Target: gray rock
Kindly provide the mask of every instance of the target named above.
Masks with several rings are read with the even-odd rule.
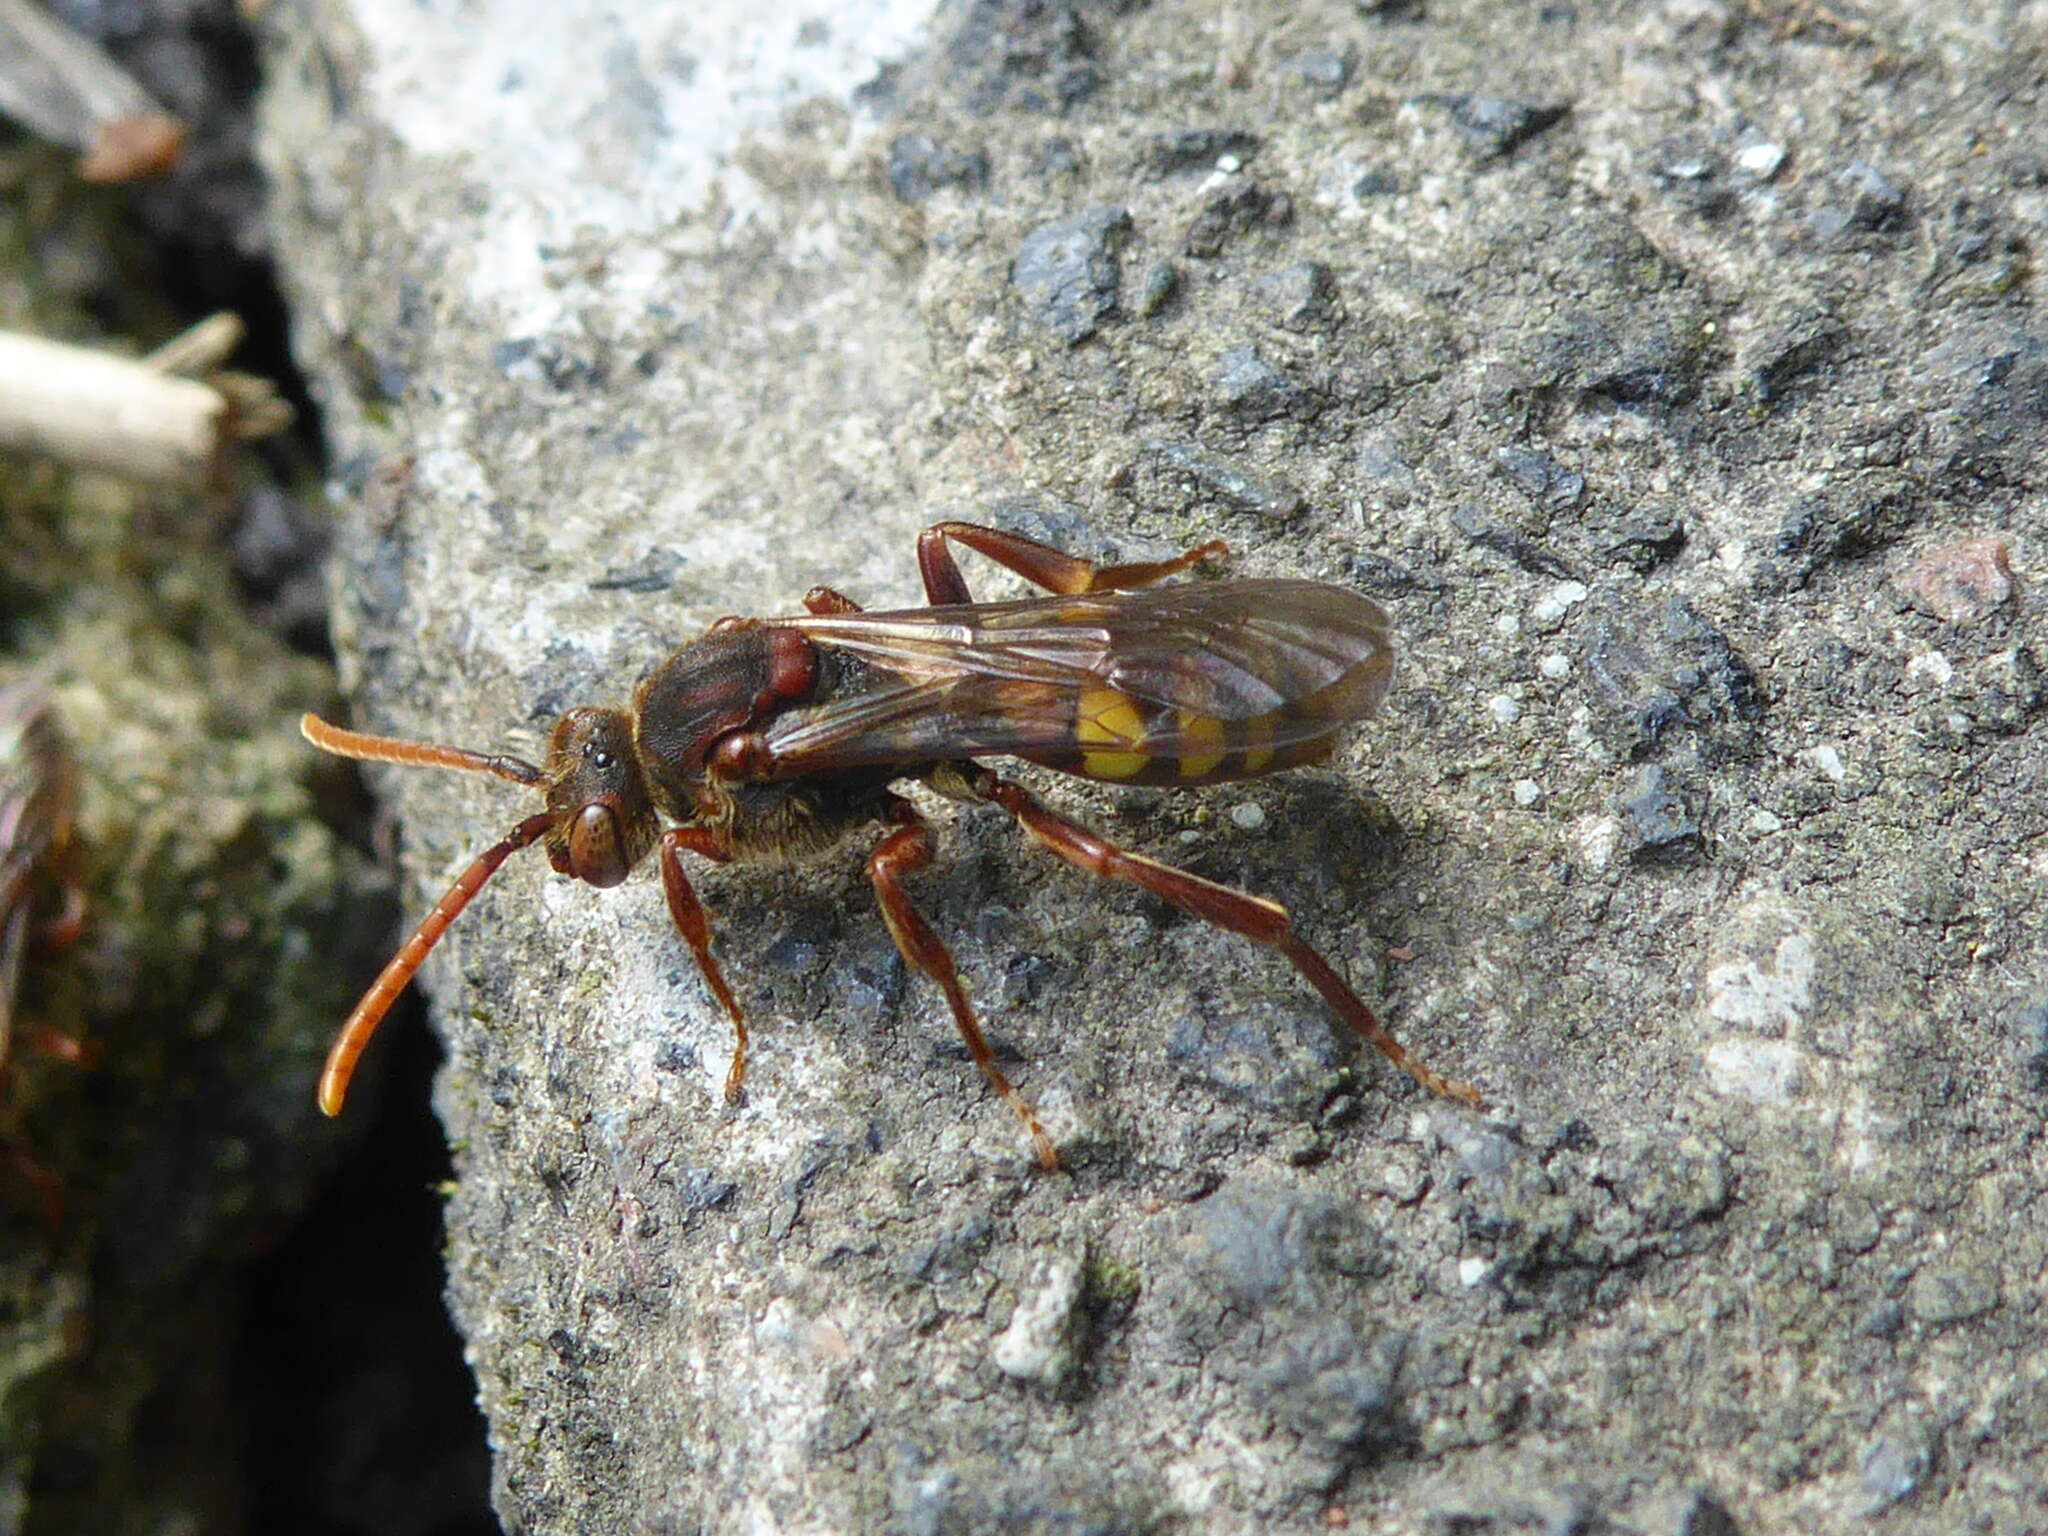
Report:
[[[1756,676],[1722,633],[1681,599],[1672,599],[1653,615],[1620,603],[1599,604],[1587,622],[1586,673],[1607,734],[1616,750],[1633,759],[1665,754],[1681,743],[1711,761],[1748,755],[1766,706]]]
[[[1692,862],[1703,854],[1705,842],[1697,814],[1678,789],[1667,770],[1661,764],[1646,764],[1639,770],[1621,802],[1633,839],[1633,856],[1648,863]]]
[[[501,29],[413,14],[402,34],[345,0],[276,16],[268,142],[302,350],[341,463],[337,634],[366,724],[529,753],[559,706],[628,695],[640,672],[723,613],[789,613],[814,582],[885,607],[917,602],[916,530],[947,517],[1011,521],[1093,556],[1226,539],[1239,569],[1356,581],[1388,596],[1402,667],[1386,711],[1325,764],[1257,788],[1258,826],[1235,793],[1133,794],[1045,777],[1046,799],[1131,849],[1272,897],[1414,1051],[1486,1092],[1491,1119],[1431,1104],[1371,1054],[1326,1048],[1323,1011],[1276,957],[1042,858],[998,816],[933,804],[940,856],[911,882],[1073,1170],[1045,1179],[873,914],[858,847],[798,870],[706,869],[696,878],[756,1025],[749,1103],[719,1101],[730,1042],[645,874],[608,893],[569,888],[533,856],[495,878],[424,972],[449,1053],[437,1099],[460,1156],[448,1217],[449,1286],[492,1428],[500,1515],[513,1529],[1315,1530],[1676,1529],[1675,1503],[1700,1488],[1742,1530],[1862,1531],[1868,1501],[1913,1475],[1887,1527],[2025,1529],[2048,1426],[2024,1368],[2038,1336],[2038,1115],[2010,1036],[2048,937],[2029,853],[2045,835],[2038,534],[2048,423],[2027,271],[2040,191],[2006,35],[1957,11],[1882,3],[1867,23],[1901,62],[1845,111],[1838,33],[1788,47],[1708,6],[1491,7],[1278,7],[974,4],[757,114],[735,143],[688,140],[713,114],[664,64],[682,37],[659,7],[609,20],[656,105],[569,69],[508,80]],[[531,802],[493,782],[394,769],[370,775],[401,821],[413,911]],[[1073,1359],[996,1347],[1057,1256],[1082,1266]],[[902,137],[987,154],[986,183],[904,204],[887,171]],[[1205,123],[1257,132],[1252,170],[1150,170],[1144,147]],[[1215,368],[1242,348],[1315,408],[1228,410]],[[1977,534],[2005,541],[2009,590],[1912,573]],[[1341,313],[1304,315],[1266,280],[1315,265],[1342,276]],[[1305,44],[1357,60],[1334,103],[1285,66]],[[658,548],[680,556],[663,591],[590,585]],[[469,97],[427,65],[482,50]],[[1171,302],[1120,290],[1172,262]],[[860,36],[849,8],[809,58]],[[969,561],[977,593],[1017,590]]]
[[[1093,336],[1101,323],[1116,312],[1120,275],[1116,253],[1131,227],[1128,213],[1122,208],[1108,207],[1093,209],[1035,228],[1020,243],[1010,276],[1035,320],[1071,345]]]
[[[1469,92],[1442,98],[1441,104],[1446,108],[1454,125],[1467,137],[1475,154],[1484,159],[1506,156],[1563,119],[1571,112],[1569,102],[1540,103]]]
[[[1247,346],[1228,349],[1219,357],[1212,383],[1220,404],[1228,414],[1242,421],[1260,422],[1312,412],[1315,404],[1308,392],[1281,370]]]
[[[1320,262],[1304,261],[1290,264],[1259,280],[1257,290],[1283,325],[1298,329],[1309,328],[1334,319],[1338,313],[1336,279],[1330,268]]]
[[[1245,181],[1213,195],[1189,224],[1182,243],[1183,252],[1190,257],[1214,259],[1255,232],[1283,228],[1293,221],[1294,208],[1291,196],[1256,182]]]
[[[1349,83],[1352,66],[1350,59],[1342,53],[1325,50],[1308,50],[1297,54],[1287,61],[1288,67],[1308,85],[1320,91],[1333,94],[1340,91]]]

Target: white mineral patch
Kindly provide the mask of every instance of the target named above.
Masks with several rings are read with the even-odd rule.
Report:
[[[1772,141],[1749,144],[1737,153],[1737,164],[1747,174],[1761,180],[1768,180],[1777,174],[1786,160],[1786,150]]]
[[[1618,824],[1614,817],[1603,815],[1578,818],[1570,827],[1570,839],[1578,848],[1589,867],[1595,872],[1604,870],[1612,860],[1618,837]]]
[[[1713,1042],[1705,1052],[1706,1071],[1714,1089],[1759,1103],[1783,1103],[1793,1098],[1803,1074],[1807,1053],[1789,1041],[1729,1038]]]
[[[1839,750],[1829,743],[1802,750],[1798,755],[1799,760],[1812,766],[1832,782],[1839,784],[1846,779],[1846,768]]]
[[[1917,691],[1937,690],[1947,687],[1954,675],[1954,666],[1941,652],[1926,652],[1912,657],[1906,665],[1905,674],[1908,686]]]
[[[1814,942],[1808,934],[1796,931],[1781,938],[1770,961],[1761,965],[1748,957],[1713,966],[1706,976],[1707,1011],[1715,1020],[1738,1025],[1759,1034],[1778,1035],[1800,1024],[1811,1004],[1816,959]]]
[[[742,212],[757,201],[750,182],[730,164],[733,151],[749,138],[771,129],[794,103],[822,97],[845,101],[884,64],[923,43],[935,0],[843,0],[814,12],[717,0],[687,6],[521,7],[519,25],[507,26],[501,9],[362,0],[354,12],[359,33],[377,40],[377,58],[367,82],[385,122],[416,153],[462,160],[491,209],[473,220],[481,243],[470,251],[472,296],[512,311],[512,333],[543,331],[566,319],[573,301],[551,304],[543,273],[547,248],[567,246],[585,234],[654,234],[719,193],[730,211]],[[610,281],[633,281],[636,268],[613,265]],[[659,285],[661,266],[636,269],[639,280]]]

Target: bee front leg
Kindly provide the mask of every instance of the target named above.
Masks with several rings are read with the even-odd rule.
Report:
[[[974,786],[979,796],[1009,812],[1029,836],[1074,866],[1104,877],[1132,882],[1211,924],[1279,950],[1340,1017],[1398,1067],[1431,1092],[1479,1109],[1485,1106],[1480,1094],[1466,1083],[1445,1078],[1409,1053],[1379,1022],[1370,1009],[1322,956],[1292,933],[1290,916],[1282,905],[1127,851],[1047,809],[1025,790],[990,773]]]
[[[1060,1169],[1058,1155],[1031,1107],[999,1068],[960,982],[950,950],[912,905],[900,882],[902,876],[931,863],[932,845],[928,825],[908,802],[898,800],[892,803],[889,817],[899,825],[871,853],[867,866],[883,916],[905,961],[935,982],[944,993],[962,1038],[993,1088],[1010,1104],[1030,1136],[1039,1161],[1048,1172]]]
[[[664,833],[659,847],[664,891],[674,925],[689,947],[705,981],[730,1016],[735,1032],[735,1049],[722,1094],[728,1104],[738,1104],[742,1096],[748,1050],[748,1033],[743,1014],[712,952],[709,918],[683,870],[679,852],[688,851],[722,864],[730,858],[725,848],[704,828],[675,826]]]
[[[1201,563],[1225,557],[1228,547],[1220,540],[1209,541],[1167,561],[1100,566],[1021,535],[965,522],[945,522],[925,529],[918,538],[917,555],[929,603],[935,606],[972,603],[971,593],[947,544],[954,539],[1056,596],[1127,590],[1147,585]]]

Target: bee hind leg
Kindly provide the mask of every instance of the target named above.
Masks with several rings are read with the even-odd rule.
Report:
[[[1126,850],[1049,810],[1022,788],[989,773],[975,786],[981,798],[1006,810],[1031,838],[1074,866],[1103,877],[1131,881],[1205,922],[1278,950],[1319,995],[1360,1036],[1430,1092],[1481,1109],[1483,1098],[1468,1084],[1443,1077],[1407,1051],[1322,956],[1292,933],[1290,916],[1282,905],[1214,882]]]
[[[947,543],[954,539],[1051,594],[1066,595],[1127,590],[1148,585],[1196,565],[1225,557],[1228,547],[1220,540],[1211,540],[1167,561],[1100,566],[1021,535],[976,524],[950,521],[931,526],[918,535],[917,556],[929,603],[935,606],[971,603],[973,597]]]

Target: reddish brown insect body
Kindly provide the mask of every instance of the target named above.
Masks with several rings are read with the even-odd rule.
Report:
[[[0,686],[0,1084],[9,1076],[17,1036],[38,1052],[79,1066],[89,1054],[83,1042],[50,1029],[17,1030],[13,1007],[30,947],[57,948],[75,939],[83,928],[84,896],[73,869],[72,829],[77,773],[40,685],[19,680]],[[0,1135],[0,1157],[37,1196],[52,1230],[61,1225],[61,1189],[56,1179],[17,1141]],[[54,890],[54,907],[38,911],[38,895]]]
[[[973,1058],[1026,1125],[1043,1165],[1058,1166],[1049,1137],[993,1059],[946,946],[912,905],[901,881],[933,856],[928,823],[891,784],[918,779],[950,798],[1001,807],[1035,840],[1080,869],[1138,884],[1202,919],[1277,949],[1348,1024],[1430,1091],[1478,1106],[1478,1094],[1410,1057],[1324,959],[1295,936],[1281,906],[1126,851],[1058,815],[978,760],[1006,755],[1108,783],[1193,787],[1276,771],[1325,758],[1343,727],[1376,711],[1391,679],[1393,653],[1384,611],[1350,590],[1301,580],[1152,584],[1225,552],[1213,542],[1169,561],[1102,568],[1019,536],[965,523],[942,523],[922,534],[917,550],[929,608],[870,614],[825,587],[808,594],[802,618],[722,620],[647,675],[628,709],[576,707],[555,724],[545,770],[519,760],[342,731],[308,715],[301,726],[313,745],[350,758],[485,771],[545,791],[546,811],[523,820],[463,873],[373,984],[336,1039],[318,1089],[322,1110],[338,1114],[353,1070],[377,1023],[449,925],[511,852],[539,840],[557,872],[608,888],[657,849],[671,917],[737,1031],[725,1097],[739,1098],[748,1048],[745,1020],[712,952],[709,923],[683,869],[683,852],[724,864],[821,853],[865,826],[887,827],[867,864],[885,921],[906,960],[940,987]],[[975,604],[947,544],[951,539],[979,552],[1055,595],[1012,602]]]

